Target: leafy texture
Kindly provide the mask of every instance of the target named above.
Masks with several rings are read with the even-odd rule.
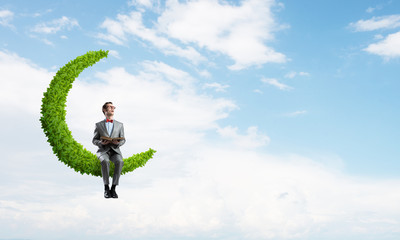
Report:
[[[100,162],[94,154],[87,150],[73,138],[65,121],[66,113],[66,101],[69,90],[72,88],[72,84],[81,72],[86,68],[93,65],[101,59],[108,56],[108,51],[98,50],[100,51],[90,51],[83,55],[76,58],[65,65],[57,72],[46,91],[42,100],[41,113],[42,115],[40,119],[42,128],[54,152],[59,160],[76,171],[81,173],[96,176],[101,176],[101,167]],[[136,154],[128,158],[124,158],[124,165],[122,171],[122,175],[139,167],[143,167],[156,151],[150,148],[148,151]],[[112,175],[114,170],[114,165],[110,163],[110,175]]]

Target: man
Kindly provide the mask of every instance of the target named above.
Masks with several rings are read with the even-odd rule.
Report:
[[[106,118],[96,124],[94,132],[94,136],[92,141],[94,145],[98,146],[99,148],[96,154],[101,163],[101,169],[103,180],[105,187],[104,198],[119,198],[115,190],[116,186],[119,184],[119,180],[124,162],[119,147],[125,143],[124,134],[124,128],[122,123],[117,121],[113,119],[115,107],[113,106],[112,102],[107,102],[102,106],[102,111]],[[112,180],[112,186],[110,191],[109,184],[109,172],[110,160],[114,163],[115,167],[114,174]],[[123,138],[120,140],[107,140],[101,139],[101,137],[118,138]]]

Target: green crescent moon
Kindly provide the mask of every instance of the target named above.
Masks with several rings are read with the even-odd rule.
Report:
[[[76,77],[86,68],[93,65],[101,59],[108,56],[108,51],[98,50],[100,51],[90,51],[85,54],[74,59],[61,68],[55,75],[46,91],[42,100],[41,113],[42,115],[40,119],[42,128],[51,146],[54,153],[58,158],[62,162],[76,171],[85,174],[96,176],[101,176],[101,167],[100,162],[94,154],[87,150],[73,138],[69,129],[65,121],[66,112],[65,108],[68,93]],[[143,167],[156,151],[150,148],[145,152],[139,153],[124,159],[124,164],[122,170],[122,174],[130,172],[139,167]],[[110,164],[110,175],[112,175],[114,170],[114,165]]]

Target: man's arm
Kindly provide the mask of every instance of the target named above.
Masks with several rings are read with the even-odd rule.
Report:
[[[120,127],[119,137],[123,137],[124,139],[122,140],[113,142],[113,144],[117,145],[117,147],[120,147],[121,146],[126,142],[124,134],[124,128],[122,122],[121,125],[121,129]]]
[[[100,139],[100,135],[97,128],[97,124],[95,125],[94,136],[92,142],[95,145],[99,147],[100,147],[104,144],[100,143],[102,142]]]

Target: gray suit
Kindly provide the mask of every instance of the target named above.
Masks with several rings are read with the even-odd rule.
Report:
[[[115,167],[113,178],[113,185],[118,185],[121,172],[124,163],[121,152],[119,148],[121,146],[125,143],[125,140],[121,140],[117,145],[111,143],[106,145],[101,144],[100,136],[104,136],[113,138],[120,137],[124,137],[124,128],[122,123],[115,120],[113,122],[113,129],[110,137],[105,125],[106,119],[97,123],[96,124],[94,132],[94,136],[92,142],[95,145],[99,147],[99,148],[96,154],[101,163],[103,180],[104,184],[107,185],[109,184],[109,162],[110,160],[114,163]]]

